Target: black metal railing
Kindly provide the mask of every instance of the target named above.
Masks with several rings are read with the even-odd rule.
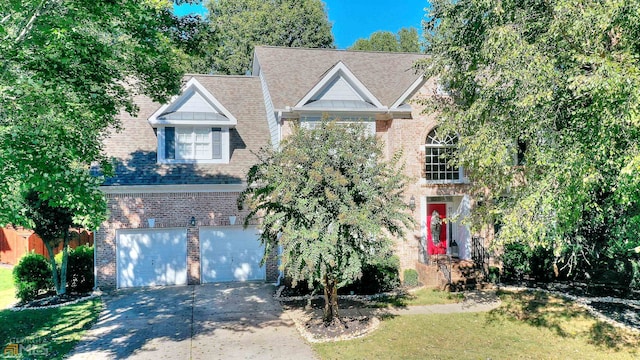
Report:
[[[471,252],[471,258],[474,263],[475,268],[482,271],[483,276],[486,278],[488,277],[489,267],[489,254],[485,246],[485,239],[481,237],[472,237]]]

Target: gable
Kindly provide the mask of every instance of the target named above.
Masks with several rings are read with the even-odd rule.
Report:
[[[416,83],[423,80],[422,72],[416,72],[414,65],[416,61],[427,58],[427,55],[417,54],[350,51],[330,49],[312,49],[257,46],[255,50],[254,71],[266,80],[271,96],[271,100],[275,109],[285,111],[289,108],[301,105],[300,100],[304,98],[312,88],[318,84],[338,63],[342,63],[355,78],[384,106],[390,110],[399,109],[416,87]]]
[[[355,76],[341,60],[323,76],[320,80],[298,103],[295,108],[296,110],[321,111],[352,111],[375,110],[387,110],[380,102]]]
[[[322,101],[341,100],[364,101],[364,100],[357,92],[348,82],[344,77],[340,76],[341,77],[337,77],[328,84],[326,88],[311,99],[313,101]]]
[[[203,86],[194,77],[186,84],[182,93],[156,111],[149,119],[149,123],[154,126],[169,125],[190,125],[223,126],[233,126],[237,125],[237,119]]]

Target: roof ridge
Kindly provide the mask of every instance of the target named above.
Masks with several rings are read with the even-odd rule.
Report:
[[[250,75],[238,75],[230,74],[232,75],[222,74],[207,74],[189,73],[185,73],[184,76],[201,77],[209,77],[230,78],[238,78],[255,79],[259,79],[259,77],[258,76]]]
[[[255,48],[268,48],[272,49],[293,50],[303,50],[324,51],[328,51],[348,53],[362,53],[381,54],[388,55],[393,54],[402,55],[427,56],[430,55],[422,53],[402,52],[376,51],[360,50],[341,49],[329,48],[319,48],[297,47],[274,46],[266,45],[260,45]]]

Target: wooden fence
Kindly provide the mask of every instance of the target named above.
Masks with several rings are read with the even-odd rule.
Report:
[[[0,228],[0,263],[16,265],[22,256],[32,251],[48,258],[48,253],[41,238],[30,230],[19,228]],[[70,247],[74,248],[81,245],[94,245],[93,233],[83,230],[73,230],[71,238],[69,242]],[[62,243],[53,251],[56,254],[62,251]]]

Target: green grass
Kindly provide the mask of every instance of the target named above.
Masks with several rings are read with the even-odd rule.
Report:
[[[396,307],[435,305],[456,303],[464,300],[464,295],[461,293],[453,293],[432,289],[422,288],[418,290],[405,295],[394,297],[385,298],[378,300],[374,306],[377,307],[385,307],[389,306]]]
[[[434,305],[443,304],[456,303],[464,300],[464,295],[461,293],[454,293],[432,289],[422,288],[409,294],[406,299],[406,305],[409,306]]]
[[[97,319],[102,308],[102,302],[98,297],[79,303],[56,308],[23,310],[15,312],[10,310],[0,310],[0,343],[1,349],[5,349],[10,344],[17,342],[27,346],[35,347],[38,351],[45,352],[47,356],[34,357],[45,359],[62,359],[74,346],[81,338],[83,334]]]
[[[501,294],[503,305],[497,309],[487,313],[467,313],[400,316],[384,320],[378,330],[366,337],[354,340],[332,343],[317,344],[313,346],[322,359],[552,359],[640,359],[640,335],[624,331],[597,320],[573,303],[540,293]]]
[[[12,269],[4,268],[0,268],[0,309],[4,309],[18,300],[15,297],[15,288],[13,282]]]

